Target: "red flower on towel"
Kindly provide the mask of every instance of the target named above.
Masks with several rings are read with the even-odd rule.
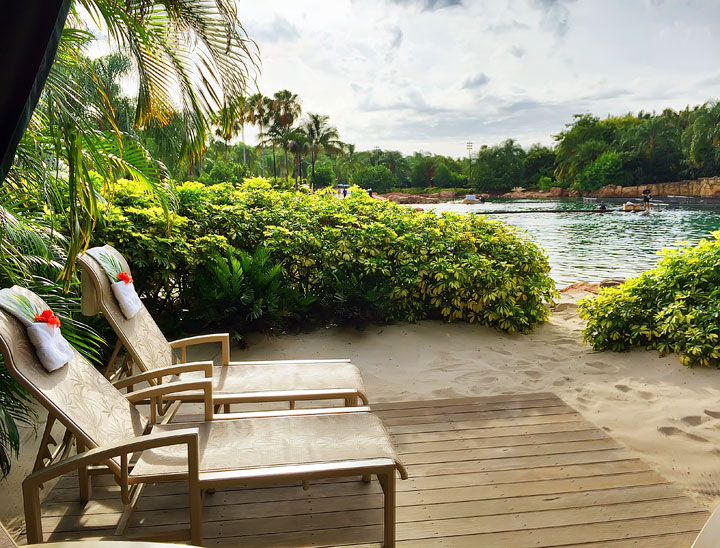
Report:
[[[56,327],[60,327],[60,321],[58,317],[54,315],[54,314],[50,309],[46,309],[40,314],[35,314],[35,322],[47,323],[52,326]]]
[[[133,283],[133,280],[128,273],[124,272],[121,272],[117,275],[118,281],[123,281],[127,284]]]

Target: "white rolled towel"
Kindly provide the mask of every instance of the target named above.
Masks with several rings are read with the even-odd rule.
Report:
[[[141,308],[142,304],[135,290],[133,282],[126,283],[122,280],[111,284],[111,287],[120,308],[124,316],[128,319],[133,318]]]
[[[74,356],[73,349],[64,337],[62,336],[60,328],[44,322],[35,322],[27,328],[28,337],[35,348],[37,356],[42,364],[48,372],[52,372],[62,367],[72,360]]]

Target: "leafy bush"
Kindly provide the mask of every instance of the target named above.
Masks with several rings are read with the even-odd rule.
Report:
[[[213,255],[191,272],[187,290],[189,297],[189,319],[195,319],[206,327],[219,327],[242,332],[251,329],[271,328],[280,325],[288,318],[305,311],[312,300],[304,298],[283,283],[284,274],[281,266],[272,262],[266,249],[259,246],[253,254],[242,251],[229,250],[226,255]]]
[[[447,189],[448,188],[452,188],[461,185],[466,179],[466,177],[459,173],[452,172],[444,163],[440,163],[436,168],[434,178],[435,184],[439,187]]]
[[[540,190],[545,192],[549,192],[553,186],[555,186],[553,179],[550,177],[545,176],[541,176],[538,181],[538,186]]]
[[[375,192],[382,193],[388,192],[391,188],[397,185],[398,180],[384,164],[377,166],[369,166],[362,168],[352,176],[352,183],[364,189],[373,189]]]
[[[571,188],[578,190],[593,191],[610,184],[621,185],[625,182],[626,177],[623,171],[622,159],[616,151],[611,150],[601,154],[598,158],[586,167],[577,177]]]
[[[328,162],[321,162],[316,165],[314,172],[309,174],[309,181],[313,188],[324,188],[334,183],[335,179],[335,174],[332,165]]]
[[[657,268],[647,271],[617,288],[604,288],[597,297],[580,301],[580,316],[588,321],[584,334],[586,340],[596,349],[622,351],[636,345],[646,346],[664,353],[671,352],[679,354],[681,362],[686,365],[720,366],[720,251],[719,232],[715,232],[713,241],[702,240],[697,246],[663,251],[664,255]]]
[[[332,197],[275,190],[264,180],[254,179],[237,186],[226,183],[206,187],[191,181],[176,188],[177,209],[167,222],[160,209],[135,192],[129,183],[117,184],[118,205],[110,207],[106,224],[95,232],[95,242],[116,245],[133,264],[136,286],[144,290],[145,302],[166,318],[191,317],[195,328],[199,320],[211,325],[241,318],[241,329],[262,327],[244,307],[268,290],[273,296],[283,288],[293,292],[294,297],[265,297],[261,318],[267,314],[269,320],[333,323],[404,320],[431,318],[477,322],[512,332],[525,332],[548,317],[547,305],[556,295],[547,260],[539,248],[510,226],[476,216],[423,214],[388,202],[375,201],[362,192],[354,192],[344,201]],[[240,281],[242,251],[253,255],[267,269],[251,283],[245,273]],[[258,249],[267,249],[267,257],[257,258]],[[180,314],[185,308],[198,312],[194,315]],[[222,277],[229,277],[231,282],[219,282]]]

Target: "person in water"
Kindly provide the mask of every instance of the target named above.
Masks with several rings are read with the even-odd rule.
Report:
[[[650,211],[650,208],[651,190],[648,184],[642,192],[644,207],[644,211]]]

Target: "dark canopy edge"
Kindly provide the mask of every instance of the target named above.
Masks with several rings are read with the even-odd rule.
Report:
[[[2,19],[0,26],[0,72],[3,76],[4,82],[0,89],[0,181],[4,181],[12,164],[18,144],[27,127],[38,101],[56,54],[59,42],[71,4],[71,0],[24,0],[20,2],[0,1],[0,15]]]

